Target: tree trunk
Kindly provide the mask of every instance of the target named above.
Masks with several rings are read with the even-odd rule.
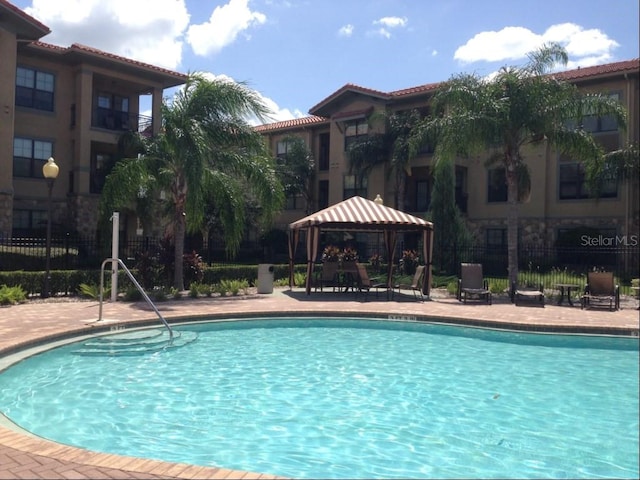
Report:
[[[186,218],[184,212],[177,208],[175,215],[174,238],[175,249],[174,256],[174,288],[180,291],[184,290],[183,258],[186,226]]]
[[[180,175],[176,176],[173,193],[174,197],[174,242],[175,246],[174,259],[174,288],[180,291],[184,290],[184,271],[183,259],[186,228],[186,210],[187,188],[185,179]]]
[[[507,216],[507,240],[508,262],[508,267],[509,289],[513,284],[517,285],[518,271],[518,188],[517,175],[515,165],[510,162],[506,166],[507,200],[508,205]]]

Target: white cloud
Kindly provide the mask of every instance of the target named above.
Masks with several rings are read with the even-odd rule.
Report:
[[[187,32],[187,41],[197,55],[204,56],[217,53],[225,47],[235,41],[238,35],[257,25],[264,24],[267,17],[262,13],[249,9],[248,0],[230,0],[227,4],[215,8],[208,22],[190,26]]]
[[[269,118],[266,123],[278,121],[290,120],[307,116],[308,115],[297,109],[292,112],[290,109],[280,107],[274,100],[261,94],[260,92],[256,91],[256,92],[266,106],[270,111]],[[236,82],[236,80],[225,74],[219,74],[217,75],[211,72],[199,71],[197,73],[210,80],[221,80],[231,82]],[[253,117],[246,120],[250,125],[258,125],[264,123]],[[168,93],[170,97],[180,90],[184,88],[184,86],[180,86],[173,89]],[[247,84],[248,89],[252,87]]]
[[[184,0],[34,0],[32,6],[25,9],[26,13],[36,18],[49,27],[53,32],[41,40],[66,47],[74,43],[80,43],[102,50],[151,64],[174,69],[180,64],[182,57],[182,36],[189,23],[189,17]]]
[[[388,39],[392,37],[391,29],[398,28],[402,28],[406,26],[409,20],[405,17],[383,17],[373,22],[373,26],[380,25],[380,28],[376,29],[373,33]]]
[[[343,26],[338,30],[338,35],[341,36],[348,37],[352,36],[354,30],[354,26],[352,24],[348,24]]]
[[[553,41],[564,45],[567,51],[570,56],[581,57],[597,55],[600,56],[605,55],[609,56],[611,51],[619,46],[617,42],[598,29],[591,29],[585,30],[581,27],[577,25],[569,23],[550,26],[543,35],[544,42],[549,42]]]
[[[565,47],[570,57],[579,57],[598,59],[596,63],[601,63],[610,59],[612,50],[620,45],[601,31],[596,29],[585,30],[582,26],[570,23],[551,25],[543,34],[537,34],[524,27],[506,27],[499,31],[489,31],[478,33],[465,44],[457,49],[453,58],[463,63],[482,61],[495,62],[505,60],[513,60],[525,58],[526,54],[539,48],[545,43],[557,42]],[[571,60],[584,65],[581,60]]]
[[[408,23],[408,19],[405,17],[384,17],[380,19],[375,21],[374,20],[374,25],[382,25],[389,28],[404,27]]]

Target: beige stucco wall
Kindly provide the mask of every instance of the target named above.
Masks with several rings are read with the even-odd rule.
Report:
[[[0,235],[9,235],[11,231],[13,200],[13,145],[14,127],[15,89],[16,39],[15,34],[0,28],[0,57],[4,66],[0,70],[0,173],[0,220]]]

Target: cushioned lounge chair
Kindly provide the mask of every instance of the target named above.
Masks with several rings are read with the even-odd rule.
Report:
[[[529,288],[519,287],[514,283],[511,289],[511,297],[516,306],[524,304],[535,304],[544,307],[545,303],[545,297],[542,283],[536,288]]]
[[[422,265],[417,267],[411,284],[398,284],[394,285],[392,295],[395,294],[395,290],[397,289],[399,294],[401,289],[407,289],[412,291],[416,300],[418,297],[418,293],[420,299],[424,302],[424,296],[422,290],[422,283],[424,275],[425,266]]]
[[[488,288],[488,284],[487,280],[483,278],[483,269],[482,264],[461,263],[461,277],[458,281],[457,298],[464,303],[471,299],[484,301],[490,305],[492,302],[492,296],[491,292]]]
[[[584,293],[581,298],[581,308],[593,306],[597,304],[604,305],[608,305],[609,310],[616,310],[620,308],[619,286],[615,284],[613,272],[589,272],[587,275],[587,284]]]

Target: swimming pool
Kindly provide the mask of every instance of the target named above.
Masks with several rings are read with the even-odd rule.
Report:
[[[30,357],[0,373],[0,411],[24,428],[49,439],[98,451],[268,473],[297,478],[458,478],[462,477],[531,478],[638,477],[638,339],[548,335],[495,331],[424,323],[353,319],[287,318],[187,324],[175,328],[182,333],[197,333],[198,339],[179,348],[147,354],[91,356],[73,354],[83,347],[74,343]]]

